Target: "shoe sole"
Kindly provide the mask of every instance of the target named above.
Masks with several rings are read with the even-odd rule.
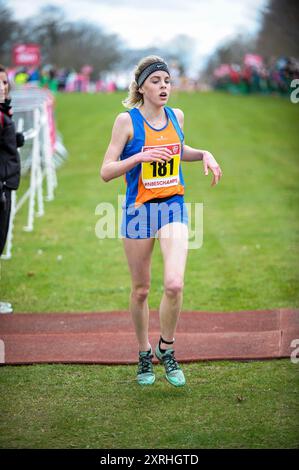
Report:
[[[152,382],[144,383],[146,382],[139,382],[137,378],[137,383],[142,386],[144,386],[153,385],[155,382],[155,376]]]
[[[170,380],[165,373],[165,377],[170,384],[176,387],[181,387],[185,386],[186,382],[180,384],[176,384],[170,381]]]
[[[142,386],[153,385],[155,382],[155,374],[153,377],[153,381],[151,382],[146,383],[142,382],[139,382],[137,377],[137,383]],[[152,347],[151,349],[151,355],[152,353]]]

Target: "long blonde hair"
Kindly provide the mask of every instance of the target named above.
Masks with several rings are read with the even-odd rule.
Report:
[[[158,56],[150,55],[140,60],[134,71],[134,79],[131,83],[129,87],[129,91],[128,95],[125,100],[122,101],[122,103],[125,107],[130,109],[134,107],[138,107],[142,105],[144,101],[143,96],[138,90],[139,88],[137,84],[137,80],[140,74],[145,68],[153,63],[158,62],[162,62],[166,64],[165,60]]]

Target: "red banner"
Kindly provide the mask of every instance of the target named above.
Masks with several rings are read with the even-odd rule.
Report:
[[[41,58],[40,55],[40,49],[39,45],[35,44],[19,44],[13,47],[13,64],[16,66],[39,66]]]

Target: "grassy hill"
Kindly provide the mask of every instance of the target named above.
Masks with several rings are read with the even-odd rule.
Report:
[[[207,362],[183,365],[188,385],[181,390],[174,389],[164,380],[162,367],[157,365],[157,380],[154,386],[145,390],[135,384],[135,366],[120,367],[61,365],[41,365],[21,367],[1,367],[0,374],[1,406],[0,447],[52,447],[144,448],[297,447],[299,442],[298,417],[298,366],[287,360],[244,362]],[[222,168],[223,178],[216,187],[211,187],[212,175],[204,176],[202,162],[182,163],[186,186],[185,202],[202,202],[204,223],[203,244],[200,249],[190,250],[186,270],[183,308],[212,311],[298,307],[298,256],[299,148],[298,129],[299,107],[280,97],[232,96],[220,93],[183,93],[174,95],[170,104],[185,111],[185,140],[189,145],[211,151]],[[35,220],[35,229],[31,234],[21,231],[27,217],[25,207],[16,219],[12,260],[1,262],[1,299],[12,301],[16,312],[71,312],[127,309],[130,290],[130,278],[120,238],[98,239],[94,232],[99,217],[95,212],[98,204],[105,201],[117,206],[118,195],[126,193],[123,178],[106,183],[100,181],[99,170],[109,139],[114,118],[121,110],[122,93],[111,95],[58,95],[56,110],[58,126],[69,153],[68,161],[58,171],[58,186],[54,201],[45,203],[45,216]],[[159,246],[153,254],[150,308],[158,308],[163,286],[163,269]],[[20,194],[28,184],[28,178],[23,178]]]

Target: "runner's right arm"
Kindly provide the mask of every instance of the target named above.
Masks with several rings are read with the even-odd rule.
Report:
[[[131,119],[128,113],[122,113],[117,116],[113,127],[111,139],[104,158],[100,172],[101,178],[106,182],[107,182],[124,174],[141,162],[164,161],[168,161],[171,157],[171,151],[167,149],[159,149],[146,151],[135,154],[123,160],[119,159],[126,144],[131,137],[133,132]]]

